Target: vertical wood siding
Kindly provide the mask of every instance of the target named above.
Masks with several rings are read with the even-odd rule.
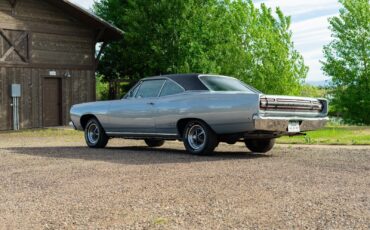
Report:
[[[98,33],[46,1],[38,0],[19,0],[14,14],[8,0],[0,0],[0,27],[10,39],[15,40],[23,33],[27,33],[26,43],[21,43],[18,48],[23,55],[27,54],[30,59],[25,62],[13,51],[6,60],[0,63],[0,130],[12,130],[12,101],[10,89],[11,84],[21,84],[22,90],[22,96],[20,100],[20,129],[37,128],[43,127],[43,77],[56,77],[61,79],[62,89],[62,123],[67,126],[70,120],[69,113],[70,108],[73,104],[95,101],[95,48],[95,35]],[[0,34],[0,57],[10,48],[8,43]],[[58,76],[50,76],[49,71],[56,71]],[[69,79],[64,74],[68,72],[72,75]]]
[[[11,105],[12,101],[10,89],[11,84],[21,84],[22,88],[22,96],[20,99],[20,127],[23,129],[43,127],[43,113],[42,109],[43,95],[42,91],[43,85],[43,78],[49,77],[49,71],[44,69],[18,68],[6,68],[2,67],[0,70],[0,130],[8,130],[12,128],[12,109]],[[95,100],[94,87],[87,87],[95,84],[94,71],[84,70],[75,70],[59,69],[55,77],[60,78],[62,83],[62,119],[63,125],[68,125],[69,121],[69,111],[72,105],[80,103],[93,101]],[[64,77],[64,73],[68,71],[72,74],[70,78]]]

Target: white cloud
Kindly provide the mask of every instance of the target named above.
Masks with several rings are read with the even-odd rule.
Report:
[[[331,33],[328,27],[328,17],[331,17],[335,15],[327,15],[313,18],[297,22],[293,22],[291,28],[293,32],[293,40],[296,48],[300,51],[303,56],[305,60],[305,64],[309,66],[310,68],[307,79],[309,81],[318,81],[327,80],[329,77],[325,76],[321,70],[321,64],[319,61],[323,59],[322,49],[324,45],[328,44],[331,40]]]
[[[267,6],[275,8],[275,7],[279,7],[283,10],[285,14],[295,16],[293,15],[298,15],[310,12],[314,12],[334,9],[334,10],[338,8],[338,1],[336,0],[265,0],[263,1],[255,1],[258,5],[261,3],[265,3]]]
[[[328,79],[321,70],[321,66],[320,62],[323,58],[322,49],[324,45],[328,44],[331,40],[331,33],[328,27],[329,27],[328,18],[338,14],[340,5],[337,0],[267,0],[259,1],[255,0],[256,3],[264,3],[269,7],[280,7],[285,15],[290,15],[292,18],[292,22],[291,29],[293,33],[293,39],[296,49],[301,52],[305,60],[305,62],[310,68],[307,79],[307,81],[319,81]]]

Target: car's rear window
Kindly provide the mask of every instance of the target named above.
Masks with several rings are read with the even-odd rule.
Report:
[[[228,77],[210,76],[200,76],[201,81],[211,90],[214,91],[240,91],[253,93],[253,91],[240,81],[236,79]]]

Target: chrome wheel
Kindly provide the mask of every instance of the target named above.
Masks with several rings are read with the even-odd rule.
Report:
[[[96,124],[92,123],[88,128],[87,132],[87,136],[88,140],[91,144],[96,144],[99,140],[100,135],[100,131],[98,126]]]
[[[87,144],[90,148],[104,148],[107,144],[109,140],[109,138],[106,134],[104,130],[97,119],[93,118],[88,121],[86,126],[85,129],[85,140]]]
[[[208,125],[203,121],[198,120],[194,120],[187,123],[183,132],[183,140],[186,150],[190,153],[198,155],[208,155],[212,154],[215,148],[218,144],[218,137]]]
[[[187,139],[190,146],[192,148],[195,150],[198,150],[204,148],[206,141],[206,135],[205,131],[202,126],[198,125],[193,125],[188,131],[187,135]]]

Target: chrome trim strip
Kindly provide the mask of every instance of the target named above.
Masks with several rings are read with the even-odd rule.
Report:
[[[133,135],[137,136],[144,135],[152,136],[156,135],[161,136],[178,136],[177,132],[176,134],[160,133],[143,133],[127,132],[106,132],[106,134],[111,135]]]
[[[184,90],[183,91],[184,93],[186,91],[185,88],[175,81],[169,78],[166,78],[167,80],[172,82],[177,85]]]
[[[170,95],[166,95],[168,96],[177,95],[186,92],[186,91],[181,85],[169,78],[165,77],[159,77],[161,76],[151,79],[143,79],[141,80],[133,86],[123,98],[123,99],[127,99],[130,92],[134,90],[135,90],[136,87],[138,87],[138,89],[134,96],[130,98],[136,98],[136,96],[140,89],[143,82],[146,81],[163,80],[164,80],[164,83],[163,83],[159,92],[157,96],[155,97],[147,97],[150,98],[160,98],[164,87],[167,81],[170,81],[179,86],[183,91],[183,92],[175,94]]]
[[[69,126],[73,128],[74,130],[78,130],[77,129],[74,123],[72,122],[74,121],[70,121],[69,124]]]
[[[126,94],[122,99],[128,99],[129,98],[128,96],[131,92],[131,91],[135,90],[136,87],[140,87],[140,84],[143,82],[141,80],[137,82]],[[131,98],[135,98],[137,91],[133,97],[130,97]]]
[[[157,96],[157,98],[160,97],[160,96],[165,85],[167,81],[165,78],[164,81]]]

